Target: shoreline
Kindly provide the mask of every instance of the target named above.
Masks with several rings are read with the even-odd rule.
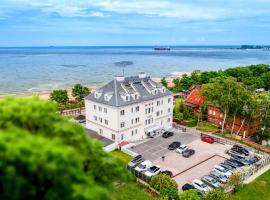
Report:
[[[38,97],[42,99],[46,100],[50,99],[50,94],[53,90],[57,90],[61,89],[66,90],[68,91],[68,95],[70,100],[73,100],[72,93],[72,87],[61,87],[63,88],[52,89],[42,90],[33,92],[29,91],[23,91],[15,93],[0,94],[0,99],[2,99],[8,97]],[[165,77],[165,78],[170,86],[172,84],[172,80],[177,77],[181,77],[184,73],[188,73],[186,72],[175,72],[175,74],[172,74],[172,76]],[[91,92],[102,86],[110,81],[110,80],[105,82],[96,84],[82,85],[88,87]],[[152,77],[152,81],[153,80],[159,83],[162,78],[163,77]]]

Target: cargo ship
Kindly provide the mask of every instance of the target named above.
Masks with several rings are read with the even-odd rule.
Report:
[[[169,47],[157,47],[153,49],[156,51],[169,51],[172,49]]]

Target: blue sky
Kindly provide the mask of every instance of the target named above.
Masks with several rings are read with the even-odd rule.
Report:
[[[51,45],[60,46],[66,46],[81,45],[85,46],[136,45],[227,45],[250,44],[270,44],[270,0],[0,0],[0,46],[47,46]]]

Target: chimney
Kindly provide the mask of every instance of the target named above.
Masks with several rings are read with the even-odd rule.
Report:
[[[146,78],[146,73],[144,72],[140,72],[139,75],[140,80],[141,79]]]
[[[125,79],[126,78],[122,75],[117,75],[113,78],[116,80],[120,82],[123,82]]]

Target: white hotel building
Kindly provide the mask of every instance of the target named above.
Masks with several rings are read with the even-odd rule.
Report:
[[[145,73],[141,73],[137,76],[131,77],[116,76],[113,80],[85,98],[86,124],[86,128],[96,131],[99,134],[114,141],[118,144],[124,141],[137,141],[147,137],[147,135],[159,132],[162,128],[164,129],[171,128],[172,124],[173,110],[173,97],[171,92],[162,85],[153,81]]]

